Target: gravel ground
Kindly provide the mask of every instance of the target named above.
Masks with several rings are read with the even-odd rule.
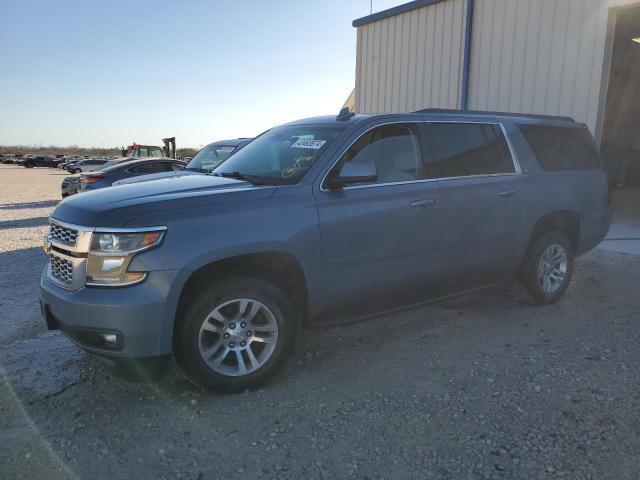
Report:
[[[159,383],[131,383],[116,377],[108,364],[81,351],[59,333],[44,330],[37,303],[38,279],[46,258],[40,247],[47,219],[59,196],[60,172],[0,165],[0,312],[0,478],[181,478],[462,479],[636,479],[640,477],[640,257],[598,250],[578,259],[573,283],[564,299],[555,306],[533,307],[517,285],[507,285],[431,306],[340,327],[307,329],[299,352],[281,376],[263,390],[235,395],[205,394],[193,388],[174,366]]]

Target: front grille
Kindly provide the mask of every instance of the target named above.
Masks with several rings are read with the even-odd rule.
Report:
[[[73,279],[73,265],[71,261],[61,258],[55,255],[50,255],[51,269],[51,275],[57,280],[63,284],[67,286],[71,286]]]
[[[55,223],[51,223],[50,228],[49,235],[50,239],[72,246],[74,246],[76,243],[78,235],[78,231],[74,229],[63,226]]]

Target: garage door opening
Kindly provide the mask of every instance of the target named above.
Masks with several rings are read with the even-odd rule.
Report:
[[[616,188],[614,196],[614,209],[616,213],[616,224],[630,224],[640,228],[640,5],[617,9],[611,13],[616,16],[607,94],[602,133],[602,153],[607,166],[610,178],[610,185]]]

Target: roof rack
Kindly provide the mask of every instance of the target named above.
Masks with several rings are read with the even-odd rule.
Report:
[[[423,113],[446,114],[467,114],[491,116],[516,117],[538,119],[555,120],[559,121],[576,122],[573,118],[565,116],[540,115],[536,114],[512,113],[508,112],[486,111],[466,110],[450,109],[429,108],[423,109],[412,112],[413,113]]]

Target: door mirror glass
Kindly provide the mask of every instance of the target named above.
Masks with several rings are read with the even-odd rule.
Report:
[[[358,163],[352,162],[344,163],[339,171],[329,179],[329,187],[332,189],[338,189],[351,184],[369,183],[377,181],[378,176],[375,164],[371,162],[360,162]]]

